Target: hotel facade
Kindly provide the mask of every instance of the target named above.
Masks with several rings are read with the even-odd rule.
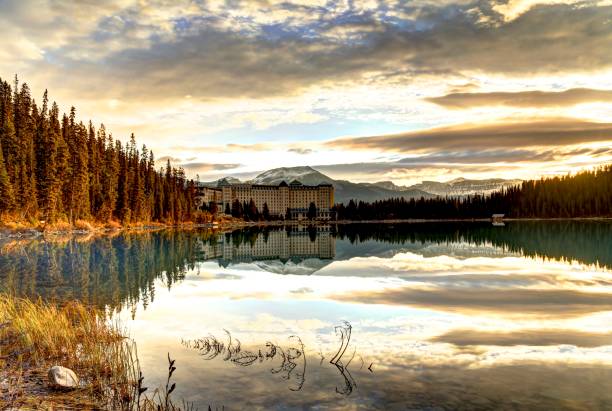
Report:
[[[254,241],[243,241],[237,242],[231,237],[240,234],[219,234],[215,237],[215,241],[199,241],[198,253],[199,259],[203,261],[216,260],[223,266],[245,262],[278,260],[284,263],[290,261],[297,262],[309,259],[330,260],[335,257],[335,239],[331,233],[329,225],[320,225],[315,230],[314,235],[305,227],[299,226],[290,232],[283,230],[274,230],[264,234],[259,232]]]
[[[296,180],[288,184],[284,181],[277,185],[232,184],[226,183],[221,183],[216,187],[199,187],[196,202],[199,208],[205,205],[209,210],[214,203],[217,207],[217,212],[222,213],[231,208],[233,203],[237,200],[242,203],[249,203],[252,199],[261,214],[266,203],[270,214],[274,218],[284,218],[292,220],[302,220],[307,219],[310,204],[314,203],[317,211],[316,219],[328,221],[331,217],[331,208],[334,203],[334,187],[330,184],[320,184],[315,186],[305,185]]]

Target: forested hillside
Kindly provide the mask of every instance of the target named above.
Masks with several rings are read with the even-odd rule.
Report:
[[[49,222],[62,221],[73,222],[80,219],[105,223],[114,220],[122,223],[156,221],[178,222],[190,219],[195,189],[193,181],[187,181],[183,170],[170,167],[169,162],[164,169],[156,170],[153,153],[144,146],[138,150],[133,134],[126,145],[111,136],[102,124],[97,130],[91,123],[85,124],[77,119],[74,106],[68,114],[61,114],[57,104],[50,103],[46,90],[39,105],[36,103],[27,84],[21,84],[15,79],[13,86],[0,78],[0,214],[18,219],[33,221],[42,220]]]
[[[379,201],[371,203],[351,201],[347,206],[340,204],[334,207],[339,219],[345,220],[412,219],[467,218],[489,218],[494,213],[504,213],[507,217],[522,218],[565,218],[588,217],[612,217],[612,165],[607,165],[592,171],[585,171],[574,175],[527,181],[518,186],[505,189],[487,196],[478,195],[460,199],[456,198],[442,197],[431,199],[406,200],[402,198]]]

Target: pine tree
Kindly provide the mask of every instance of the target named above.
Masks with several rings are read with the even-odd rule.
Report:
[[[105,222],[112,218],[118,218],[126,222],[135,220],[182,221],[190,218],[195,202],[195,183],[187,180],[182,169],[172,169],[169,163],[164,173],[156,173],[153,153],[144,146],[139,156],[134,136],[125,147],[108,135],[103,124],[97,133],[90,121],[88,127],[77,121],[75,107],[71,108],[69,115],[63,115],[61,121],[58,106],[54,103],[49,111],[48,94],[45,90],[40,110],[32,98],[27,84],[21,84],[16,77],[13,86],[0,78],[0,155],[0,193],[4,194],[0,202],[0,212],[14,211],[22,217],[31,218],[39,217],[52,224],[57,218],[65,218],[72,222],[80,218],[93,218]]]
[[[0,214],[11,210],[14,204],[14,195],[12,186],[9,180],[8,174],[6,171],[4,159],[1,148],[0,146]]]

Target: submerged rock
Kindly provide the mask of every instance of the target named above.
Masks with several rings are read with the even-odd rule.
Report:
[[[49,369],[48,374],[49,382],[52,387],[59,388],[66,388],[73,389],[79,387],[79,379],[75,372],[67,368],[60,366],[54,366]]]

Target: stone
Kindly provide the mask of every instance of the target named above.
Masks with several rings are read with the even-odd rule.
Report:
[[[79,384],[79,379],[75,372],[70,369],[60,366],[54,366],[49,369],[48,373],[48,377],[50,385],[55,388],[73,389],[78,388]]]

